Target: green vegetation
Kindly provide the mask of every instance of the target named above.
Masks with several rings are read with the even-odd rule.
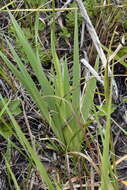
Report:
[[[4,148],[1,153],[1,163],[4,164],[8,187],[11,189],[24,190],[39,188],[51,190],[80,189],[87,189],[91,190],[97,188],[103,190],[121,190],[121,184],[126,186],[127,182],[119,178],[119,168],[116,166],[126,159],[126,155],[121,154],[118,159],[116,144],[120,137],[114,132],[119,130],[121,135],[127,138],[127,133],[126,129],[121,127],[124,121],[115,120],[114,113],[118,114],[119,107],[121,112],[121,105],[126,105],[127,101],[126,94],[126,56],[126,21],[121,22],[125,15],[125,11],[115,5],[110,5],[111,1],[109,0],[106,7],[101,0],[100,4],[97,0],[87,0],[83,1],[89,16],[100,40],[107,60],[106,65],[102,65],[100,58],[92,42],[91,37],[87,28],[82,31],[83,26],[83,20],[80,10],[75,2],[70,3],[68,8],[76,8],[72,10],[61,12],[59,18],[55,9],[58,3],[54,1],[53,2],[28,0],[22,5],[21,9],[43,8],[47,9],[53,7],[52,11],[42,12],[39,11],[28,14],[24,11],[23,15],[17,10],[15,14],[11,13],[11,9],[16,9],[16,3],[8,1],[4,9],[7,9],[7,17],[9,21],[8,25],[3,29],[4,33],[4,39],[1,38],[2,46],[0,50],[0,57],[1,61],[0,70],[0,87],[1,91],[0,98],[0,132],[1,142]],[[118,83],[119,97],[115,97],[114,81]],[[118,77],[122,76],[125,81],[119,84]],[[121,116],[126,124],[126,112]],[[22,170],[18,166],[18,161],[22,166]],[[83,57],[87,64],[81,61]],[[21,175],[16,173],[18,169]],[[85,39],[82,32],[86,35]],[[122,90],[119,88],[122,84]],[[36,183],[37,176],[39,178]],[[20,181],[20,175],[22,180]]]

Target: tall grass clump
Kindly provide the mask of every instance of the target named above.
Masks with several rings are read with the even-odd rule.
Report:
[[[66,173],[64,177],[68,176],[70,189],[74,189],[72,185],[78,183],[81,178],[80,187],[82,189],[87,186],[91,185],[88,189],[93,189],[94,184],[101,188],[98,190],[118,190],[118,182],[116,170],[116,158],[111,128],[112,121],[113,105],[112,100],[114,97],[113,92],[114,78],[112,75],[114,69],[110,70],[111,65],[113,68],[114,63],[108,60],[105,56],[105,54],[99,53],[101,46],[101,42],[98,51],[98,55],[100,56],[100,60],[98,56],[93,54],[94,70],[101,73],[101,75],[105,77],[97,77],[97,80],[101,81],[103,86],[98,85],[96,89],[96,79],[90,75],[82,80],[81,71],[81,65],[79,57],[78,20],[77,7],[74,11],[74,42],[73,46],[72,67],[72,73],[70,70],[67,59],[68,55],[62,57],[58,56],[55,43],[56,44],[59,39],[56,39],[55,22],[56,17],[55,12],[55,1],[52,1],[52,19],[50,23],[51,25],[51,57],[51,68],[47,75],[43,67],[43,60],[41,56],[41,51],[39,42],[39,13],[37,13],[35,20],[35,41],[31,43],[35,45],[34,50],[32,47],[21,27],[17,22],[12,13],[8,11],[16,36],[20,47],[22,47],[22,53],[17,50],[16,43],[15,48],[7,38],[6,39],[11,60],[4,52],[0,51],[0,57],[5,65],[22,85],[34,102],[43,122],[51,128],[55,138],[48,138],[50,143],[50,147],[54,148],[56,151],[60,151],[66,155],[67,169]],[[35,149],[30,144],[28,140],[25,136],[10,110],[8,99],[6,101],[0,95],[0,100],[3,104],[2,110],[0,110],[0,119],[6,114],[8,114],[12,124],[11,132],[16,138],[22,146],[26,153],[26,157],[39,172],[42,180],[46,184],[48,189],[61,189],[62,185],[59,186],[55,181],[50,179],[46,170],[39,158]],[[4,156],[7,172],[10,178],[11,178],[16,189],[20,189],[15,177],[10,163],[6,153]],[[109,47],[102,46],[109,56],[113,54],[112,50],[113,36]],[[11,143],[11,145],[17,148],[5,134],[0,131],[0,135]],[[29,6],[38,5],[40,1],[26,1]],[[104,68],[101,69],[99,66],[101,60],[104,64]],[[95,44],[95,49],[97,49],[96,44],[98,45],[97,40],[92,40]],[[73,183],[72,175],[72,170],[74,178],[78,180]],[[98,102],[99,98],[99,105],[94,105],[94,100]],[[116,55],[114,59],[119,60],[119,56]],[[32,68],[32,73],[30,72],[28,68]],[[78,169],[79,176],[76,172],[78,165]],[[64,182],[64,178],[58,183]],[[87,160],[88,166],[83,159]],[[90,124],[92,124],[92,132],[91,131]],[[92,53],[90,53],[89,60],[90,60]],[[24,52],[25,59],[22,58]],[[93,73],[87,68],[89,73]],[[96,125],[95,127],[93,124],[94,120]],[[55,139],[57,143],[55,144],[53,140]],[[103,17],[103,11],[100,16]],[[89,24],[85,26],[88,29]],[[92,38],[92,33],[90,33],[90,37]],[[101,117],[104,122],[101,123]],[[86,177],[83,176],[86,171]],[[96,184],[96,179],[98,179],[98,183]],[[70,171],[70,166],[73,169]],[[35,82],[33,78],[37,79]],[[95,37],[99,40],[94,33]],[[72,162],[69,163],[70,159]],[[90,171],[88,170],[93,167]],[[75,178],[76,174],[78,177]]]
[[[89,93],[81,95],[80,84],[81,76],[79,59],[78,34],[77,12],[75,12],[75,18],[74,41],[73,66],[73,73],[72,82],[70,83],[69,73],[66,58],[60,59],[58,58],[55,47],[55,35],[53,29],[51,31],[51,43],[52,59],[54,70],[52,73],[52,77],[48,79],[42,68],[42,64],[39,57],[38,51],[34,52],[30,44],[27,40],[21,28],[18,24],[13,15],[9,13],[12,22],[17,35],[17,37],[23,49],[24,53],[27,57],[28,61],[34,72],[41,87],[41,91],[38,90],[35,83],[32,79],[20,57],[18,55],[11,43],[7,40],[10,51],[13,56],[16,66],[11,62],[3,52],[0,52],[0,55],[4,62],[16,77],[22,84],[24,88],[28,91],[33,100],[39,108],[43,120],[46,120],[52,129],[55,135],[61,143],[60,142],[63,151],[81,151],[81,144],[83,140],[84,133],[85,123],[87,119],[91,105],[93,102],[93,96],[89,97]],[[89,89],[89,85],[91,85],[91,91],[94,92],[96,84],[94,79],[94,83],[88,84],[88,88],[85,90]],[[81,104],[81,96],[83,97]],[[89,101],[87,105],[87,100]],[[37,22],[36,25],[37,28]]]

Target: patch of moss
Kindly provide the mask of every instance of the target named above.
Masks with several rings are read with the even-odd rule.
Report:
[[[87,10],[89,15],[91,18],[93,20],[97,13],[95,7],[97,4],[95,1],[96,0],[87,0],[83,1],[83,3]],[[74,13],[73,11],[69,11],[66,16],[66,23],[67,27],[74,28],[75,21],[74,20]],[[79,11],[78,12],[78,25],[80,26],[82,22],[82,17]],[[70,8],[74,8],[78,6],[77,5],[74,1],[72,4],[71,2]]]
[[[47,67],[45,68],[49,67],[49,65],[51,62],[52,57],[51,54],[51,50],[49,49],[45,49],[47,50],[42,50],[40,54],[41,55],[40,59],[41,59],[42,66]]]
[[[70,34],[67,28],[68,27],[64,27],[61,29],[60,36],[66,38],[70,38]]]
[[[66,16],[66,21],[65,19],[66,23],[66,26],[70,28],[74,28],[75,22],[74,16],[74,12],[73,11],[69,11]],[[80,14],[78,12],[78,24],[80,25],[82,21],[82,18]],[[70,8],[74,8],[77,7],[77,4],[74,2],[70,4]]]

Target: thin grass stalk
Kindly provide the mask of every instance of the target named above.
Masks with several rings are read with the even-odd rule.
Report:
[[[79,56],[79,49],[78,34],[78,25],[77,16],[77,12],[75,9],[75,24],[74,39],[74,46],[73,61],[73,87],[72,98],[72,102],[74,109],[78,115],[79,112],[80,104],[80,73],[81,73],[80,69]]]
[[[61,65],[58,57],[56,51],[55,44],[56,40],[55,31],[55,12],[53,12],[53,16],[51,28],[51,49],[53,60],[55,70],[54,77],[54,81],[55,95],[61,98],[65,97],[64,96],[63,80],[62,76]],[[65,145],[66,143],[66,142],[63,131],[62,126],[64,122],[66,119],[65,106],[65,102],[61,100],[57,99],[56,102],[56,107],[55,112],[56,110],[56,115],[53,116],[53,120],[59,130],[61,134],[61,140]],[[53,1],[52,4],[53,10],[55,7],[55,1]]]
[[[105,128],[105,137],[103,147],[102,165],[101,174],[101,190],[105,190],[110,188],[112,186],[110,180],[109,176],[110,170],[110,159],[109,161],[110,153],[109,155],[110,151],[109,147],[110,145],[110,134],[111,130],[110,132],[111,122],[111,113],[112,97],[112,81],[110,81],[110,85],[111,85],[109,88],[109,84],[108,69],[108,65],[106,66],[105,77],[105,87],[106,85],[105,91],[105,95],[107,107],[107,118]]]
[[[10,166],[5,156],[5,161],[7,169],[9,172],[11,176],[15,186],[16,190],[21,190],[14,175]]]
[[[54,12],[52,11],[58,12],[69,11],[73,11],[77,9],[77,7],[75,8],[54,8],[44,9],[40,8],[34,9],[36,8],[28,9],[9,9],[9,10],[11,13],[16,12]],[[9,11],[5,9],[5,11],[2,7],[0,10],[0,12],[7,12]]]
[[[70,150],[75,150],[80,151],[81,150],[81,146],[83,134],[83,126],[80,122],[80,72],[79,55],[78,37],[78,26],[77,15],[77,11],[75,11],[75,21],[74,38],[74,44],[73,61],[73,68],[72,91],[72,95],[70,93],[70,97],[72,96],[72,105],[74,110],[76,114],[76,118],[73,116],[71,116],[72,118],[68,124],[65,128],[65,136],[69,138],[67,138],[68,143],[67,143],[70,148]],[[68,137],[68,133],[69,131],[70,135]],[[70,88],[71,90],[71,85]],[[69,116],[70,118],[70,115]]]
[[[44,181],[47,185],[47,186],[50,190],[54,190],[54,188],[50,179],[48,176],[47,172],[46,171],[46,170],[41,162],[38,157],[38,156],[29,143],[27,139],[21,130],[20,127],[16,121],[7,107],[6,106],[6,111],[9,116],[12,123],[14,127],[16,133],[19,138],[19,140],[23,147],[29,152],[30,158],[31,159],[33,160],[40,174],[42,181]],[[2,101],[4,105],[6,105],[4,100],[1,95],[0,98]]]

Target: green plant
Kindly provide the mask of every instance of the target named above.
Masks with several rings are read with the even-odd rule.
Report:
[[[70,34],[67,28],[66,27],[62,27],[64,28],[61,28],[60,36],[66,38],[70,38]]]
[[[55,67],[55,73],[52,73],[53,77],[52,76],[51,80],[53,84],[51,85],[44,73],[41,64],[38,52],[37,50],[36,56],[30,45],[26,39],[20,27],[17,23],[13,16],[10,14],[11,19],[14,27],[16,31],[17,36],[20,43],[23,48],[24,53],[25,53],[30,64],[33,69],[42,89],[42,96],[40,93],[31,77],[27,71],[25,67],[20,58],[15,51],[9,41],[8,42],[9,47],[11,52],[18,67],[18,71],[16,68],[1,51],[0,54],[5,63],[20,81],[29,93],[39,108],[43,118],[48,122],[57,138],[60,140],[63,145],[63,150],[80,151],[83,138],[84,134],[84,128],[89,112],[90,107],[93,102],[93,96],[88,100],[90,100],[86,110],[85,105],[87,104],[85,103],[88,98],[89,94],[85,95],[84,96],[81,106],[80,99],[80,67],[79,60],[78,37],[78,33],[77,14],[76,12],[75,21],[75,25],[74,48],[73,76],[73,84],[71,85],[69,81],[69,77],[66,59],[61,63],[56,53],[55,47],[54,34],[53,29],[51,32],[51,47],[53,59],[54,69]],[[91,87],[92,93],[96,87],[96,83],[91,83]],[[88,82],[88,86],[90,85]]]
[[[41,178],[47,185],[47,186],[50,190],[54,190],[54,188],[50,179],[49,178],[47,173],[43,165],[39,159],[39,158],[35,150],[33,150],[24,134],[21,130],[20,127],[16,121],[8,108],[8,103],[6,103],[1,95],[0,94],[0,99],[3,105],[3,107],[0,113],[0,115],[1,117],[3,113],[8,114],[9,117],[12,124],[13,128],[15,131],[17,137],[16,137],[20,143],[24,148],[25,151],[26,149],[26,154],[28,157],[30,161],[31,159],[34,163],[37,169],[40,173]],[[11,168],[8,162],[8,158],[6,154],[5,157],[5,159],[7,168],[9,173],[12,178],[13,181],[16,188],[17,189],[19,190],[20,188],[13,173]],[[8,139],[8,137],[4,134],[5,133],[0,131],[0,135],[2,135],[7,141]],[[18,149],[16,145],[15,146],[10,139],[10,144]]]
[[[47,49],[45,50],[40,50],[40,59],[42,62],[42,66],[48,66],[49,63],[51,63],[52,55],[51,54],[51,50]]]
[[[0,113],[1,111],[0,116],[1,116],[0,119],[0,132],[4,133],[4,135],[8,138],[12,136],[13,134],[12,126],[10,122],[7,118],[7,114],[4,112],[2,112],[3,108],[3,104],[1,100],[0,101]],[[18,100],[9,101],[7,98],[4,98],[5,103],[7,104],[12,114],[15,116],[19,115],[22,111],[21,112],[20,105],[20,101]]]
[[[84,1],[83,2],[83,3],[87,10],[89,15],[93,22],[95,22],[95,19],[97,15],[97,11],[98,12],[96,8],[94,7],[99,4],[94,0],[86,0]],[[74,26],[73,12],[71,11],[69,11],[66,16],[66,24],[68,28],[73,28]],[[78,26],[79,28],[82,23],[82,17],[80,13],[78,11]],[[78,5],[74,2],[70,4],[70,8],[78,7],[76,6]]]
[[[66,16],[66,20],[65,18],[66,22],[67,29],[68,28],[74,28],[75,23],[74,19],[74,15],[72,11],[69,11]],[[81,25],[82,18],[80,14],[79,13],[78,11],[78,26]],[[70,4],[70,8],[74,8],[77,7],[77,4],[74,2]]]
[[[93,20],[95,15],[96,17],[97,11],[95,7],[95,6],[99,4],[95,1],[97,0],[85,0],[84,2],[84,6],[87,8],[89,15]]]
[[[26,0],[26,3],[28,3],[28,5],[33,7],[34,8],[39,6],[40,4],[40,0]],[[42,4],[46,3],[46,0],[42,0],[41,2]]]

